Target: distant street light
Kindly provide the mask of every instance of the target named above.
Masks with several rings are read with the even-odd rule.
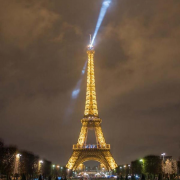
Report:
[[[126,168],[126,165],[123,166]]]
[[[165,164],[164,160],[164,156],[167,154],[163,153],[160,155],[163,156],[163,161]],[[164,173],[165,171],[165,167],[163,163],[164,169]]]
[[[71,169],[67,169],[68,171],[68,178],[69,176],[69,170]]]
[[[39,160],[38,167],[38,171],[41,175],[42,172],[43,160]]]
[[[17,155],[16,153],[16,157],[19,158],[21,157],[19,156],[23,156],[22,155],[18,153]]]
[[[17,174],[15,173],[19,174],[20,158],[22,155],[18,153],[18,154],[15,155],[15,160],[14,169],[14,174]],[[13,155],[10,159],[14,156],[14,155]]]
[[[163,156],[163,162],[164,160],[164,156],[167,154],[163,153],[160,155]]]

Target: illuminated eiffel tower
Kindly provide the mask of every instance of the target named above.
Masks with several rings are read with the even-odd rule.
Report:
[[[92,160],[100,162],[108,171],[116,168],[118,166],[117,165],[110,151],[110,144],[106,144],[101,127],[102,120],[99,118],[98,113],[96,97],[95,85],[94,66],[94,54],[95,52],[92,46],[88,46],[87,55],[88,53],[88,62],[87,77],[87,81],[86,100],[85,105],[84,118],[81,120],[82,126],[81,130],[77,144],[73,144],[73,152],[66,166],[68,169],[75,170],[77,169],[79,165],[80,165],[86,161],[88,161]],[[96,140],[96,144],[86,144],[88,134],[88,130],[94,130],[95,132]]]

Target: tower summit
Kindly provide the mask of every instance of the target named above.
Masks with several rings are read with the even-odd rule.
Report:
[[[92,116],[98,117],[98,111],[96,97],[95,83],[94,66],[94,54],[95,52],[93,46],[89,45],[87,51],[88,56],[88,60],[87,77],[87,82],[86,97],[85,108],[84,115],[85,117]],[[91,43],[91,35],[90,37],[90,45]]]
[[[91,44],[91,37],[90,39],[90,45],[89,45],[87,50],[88,58],[87,80],[86,99],[85,106],[84,117],[81,121],[82,125],[81,131],[78,140],[77,144],[73,144],[73,152],[66,166],[69,169],[76,170],[78,167],[80,165],[86,161],[88,161],[92,160],[100,162],[108,171],[116,168],[118,166],[117,165],[110,151],[110,144],[106,144],[104,136],[102,130],[101,126],[102,120],[99,118],[98,113],[96,97],[95,83],[94,68],[94,56],[95,52],[93,47]],[[96,142],[95,144],[87,144],[87,138],[89,129],[90,130],[95,130]]]

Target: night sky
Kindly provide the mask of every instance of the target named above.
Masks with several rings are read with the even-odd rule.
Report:
[[[31,151],[43,158],[62,165],[66,164],[72,152],[72,145],[76,143],[80,132],[81,125],[80,121],[83,116],[85,105],[86,81],[86,73],[83,78],[78,99],[72,99],[71,94],[81,76],[82,69],[87,58],[86,47],[89,41],[89,33],[93,34],[101,6],[103,0],[17,0],[0,0],[0,123],[0,137],[8,144],[15,144],[21,149]],[[111,151],[117,163],[122,164],[126,163],[149,154],[159,155],[164,152],[176,159],[180,156],[180,0],[167,1],[161,0],[112,0],[95,42],[95,71],[97,99],[99,114],[103,121],[102,128],[107,143],[111,143]]]

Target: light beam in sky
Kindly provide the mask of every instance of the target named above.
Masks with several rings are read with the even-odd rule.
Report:
[[[92,40],[90,46],[93,46],[93,44],[99,29],[106,13],[107,9],[109,6],[111,2],[111,0],[104,0],[102,4],[102,5],[98,19],[95,30]]]
[[[81,84],[82,83],[85,72],[86,71],[87,61],[86,61],[81,72],[81,74],[80,78],[77,83],[71,94],[71,98],[69,106],[66,111],[64,118],[64,122],[67,122],[68,117],[72,114],[75,106],[76,100],[80,92]]]
[[[78,97],[80,90],[81,83],[83,78],[83,76],[85,73],[86,67],[87,65],[87,61],[86,61],[83,68],[81,72],[81,76],[79,80],[76,85],[76,86],[72,92],[72,98],[75,99]]]

